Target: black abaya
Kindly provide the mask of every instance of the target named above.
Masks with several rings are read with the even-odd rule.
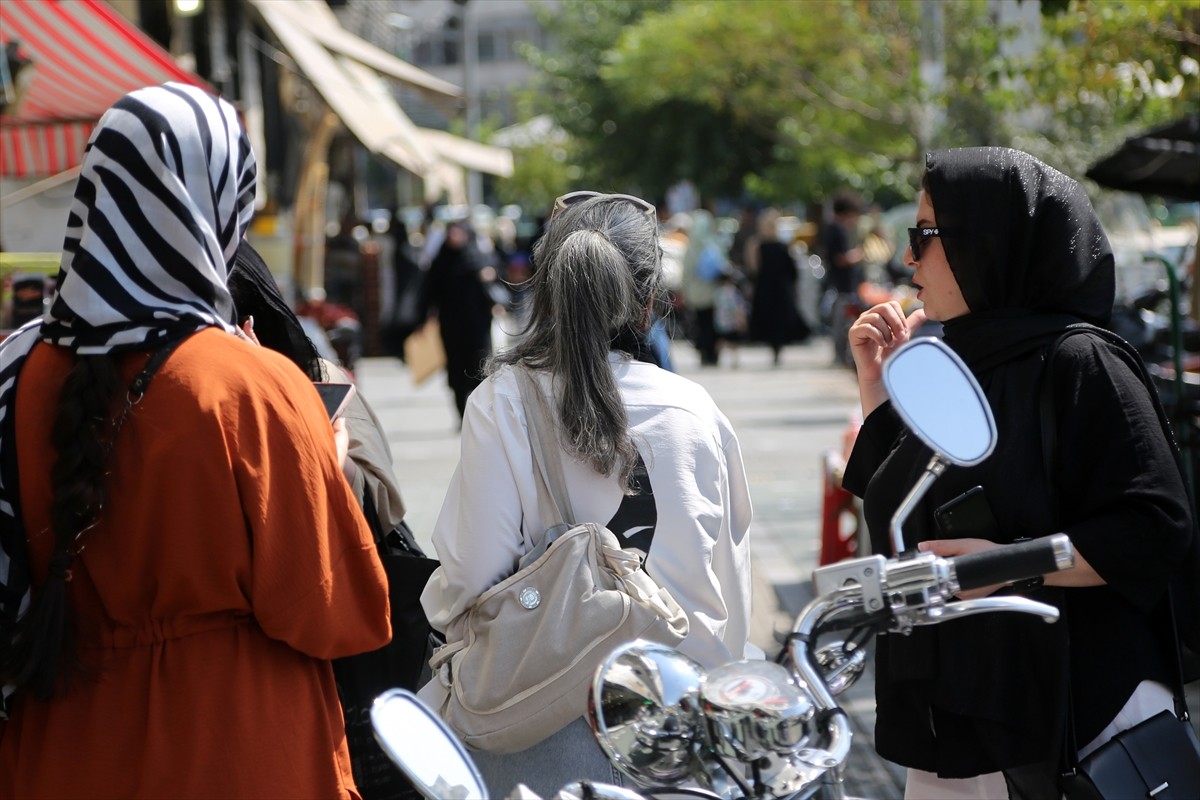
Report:
[[[884,758],[955,779],[1054,759],[1062,744],[1068,648],[1078,741],[1087,743],[1112,719],[1141,680],[1171,681],[1161,631],[1163,595],[1170,571],[1187,546],[1192,527],[1182,481],[1151,394],[1139,377],[1136,354],[1093,335],[1074,335],[1059,349],[1052,387],[1058,443],[1053,486],[1049,485],[1042,456],[1039,405],[1044,350],[1068,325],[1083,320],[1104,324],[1112,307],[1112,254],[1086,197],[1075,182],[1026,155],[993,147],[930,154],[926,179],[946,254],[972,313],[946,322],[944,340],[963,356],[982,385],[997,421],[999,440],[993,456],[974,468],[949,468],[918,507],[905,531],[908,546],[930,538],[960,538],[971,534],[940,535],[933,520],[933,509],[980,484],[997,522],[997,532],[978,535],[1001,543],[1063,531],[1108,585],[1081,589],[1041,589],[1036,599],[1063,605],[1069,624],[1050,626],[1025,615],[989,614],[916,630],[911,637],[882,636],[878,647],[876,747]],[[844,485],[862,498],[875,550],[891,555],[887,532],[891,515],[928,460],[929,450],[907,434],[886,403],[866,419],[846,470]]]

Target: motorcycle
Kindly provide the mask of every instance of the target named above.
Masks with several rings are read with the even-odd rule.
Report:
[[[1060,534],[951,559],[905,549],[903,525],[932,484],[950,464],[969,467],[989,457],[996,443],[996,425],[981,390],[962,361],[937,339],[922,338],[902,346],[885,364],[883,380],[895,410],[935,454],[890,521],[893,558],[876,555],[820,567],[813,572],[815,598],[799,614],[779,662],[743,660],[707,670],[677,650],[638,640],[614,650],[597,669],[588,697],[588,717],[596,740],[614,766],[639,787],[637,791],[584,781],[564,786],[557,798],[760,800],[846,800],[844,777],[850,752],[851,730],[847,715],[834,699],[856,682],[866,665],[866,642],[877,632],[906,635],[915,627],[999,611],[1034,614],[1050,624],[1059,618],[1058,608],[1022,597],[1004,595],[957,601],[954,596],[965,590],[1026,579],[1074,565],[1071,542]],[[486,798],[486,787],[466,752],[441,721],[410,693],[395,689],[377,698],[371,717],[381,746],[427,798]],[[837,633],[843,636],[818,647],[819,638]],[[535,798],[520,786],[509,797]]]

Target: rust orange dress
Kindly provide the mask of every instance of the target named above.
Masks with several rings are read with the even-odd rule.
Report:
[[[328,659],[379,648],[390,638],[386,580],[361,511],[338,466],[330,426],[315,390],[285,357],[210,328],[187,339],[164,364],[121,430],[110,459],[109,502],[72,565],[68,593],[78,631],[82,669],[71,685],[47,703],[19,693],[11,719],[0,733],[0,798],[67,797],[276,798],[355,797],[340,707]],[[44,579],[52,547],[50,474],[55,458],[50,436],[58,396],[73,359],[63,348],[38,344],[19,375],[15,407],[21,506],[37,587]],[[126,386],[144,364],[145,353],[121,357]]]

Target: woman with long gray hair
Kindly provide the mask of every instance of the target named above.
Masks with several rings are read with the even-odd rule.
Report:
[[[488,377],[470,397],[464,418],[460,464],[452,479],[432,537],[442,565],[429,581],[421,599],[432,624],[452,642],[463,637],[462,614],[482,592],[506,577],[550,524],[539,506],[534,464],[519,383],[520,372],[526,370],[542,393],[562,446],[561,463],[575,520],[605,522],[626,547],[642,550],[648,575],[669,591],[688,615],[690,630],[678,649],[709,667],[747,656],[750,607],[749,529],[751,504],[738,441],[728,421],[701,386],[653,365],[644,344],[653,310],[663,297],[661,259],[654,208],[636,197],[579,192],[561,197],[536,248],[530,323],[518,345],[492,359]],[[513,755],[475,754],[494,797],[504,795],[519,781],[547,797],[571,779],[615,780],[612,772],[581,717],[543,742]],[[434,708],[442,707],[446,685],[438,676],[420,693]]]

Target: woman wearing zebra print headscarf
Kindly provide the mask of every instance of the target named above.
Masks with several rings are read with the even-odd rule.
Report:
[[[329,659],[381,647],[390,635],[385,581],[368,528],[339,466],[340,455],[321,402],[305,375],[284,357],[236,337],[227,282],[229,266],[253,212],[255,161],[233,107],[194,87],[170,84],[134,91],[105,112],[88,143],[68,223],[54,301],[45,317],[19,330],[0,347],[0,672],[7,723],[0,722],[0,796],[287,796],[356,797]],[[160,360],[148,386],[137,382]]]

